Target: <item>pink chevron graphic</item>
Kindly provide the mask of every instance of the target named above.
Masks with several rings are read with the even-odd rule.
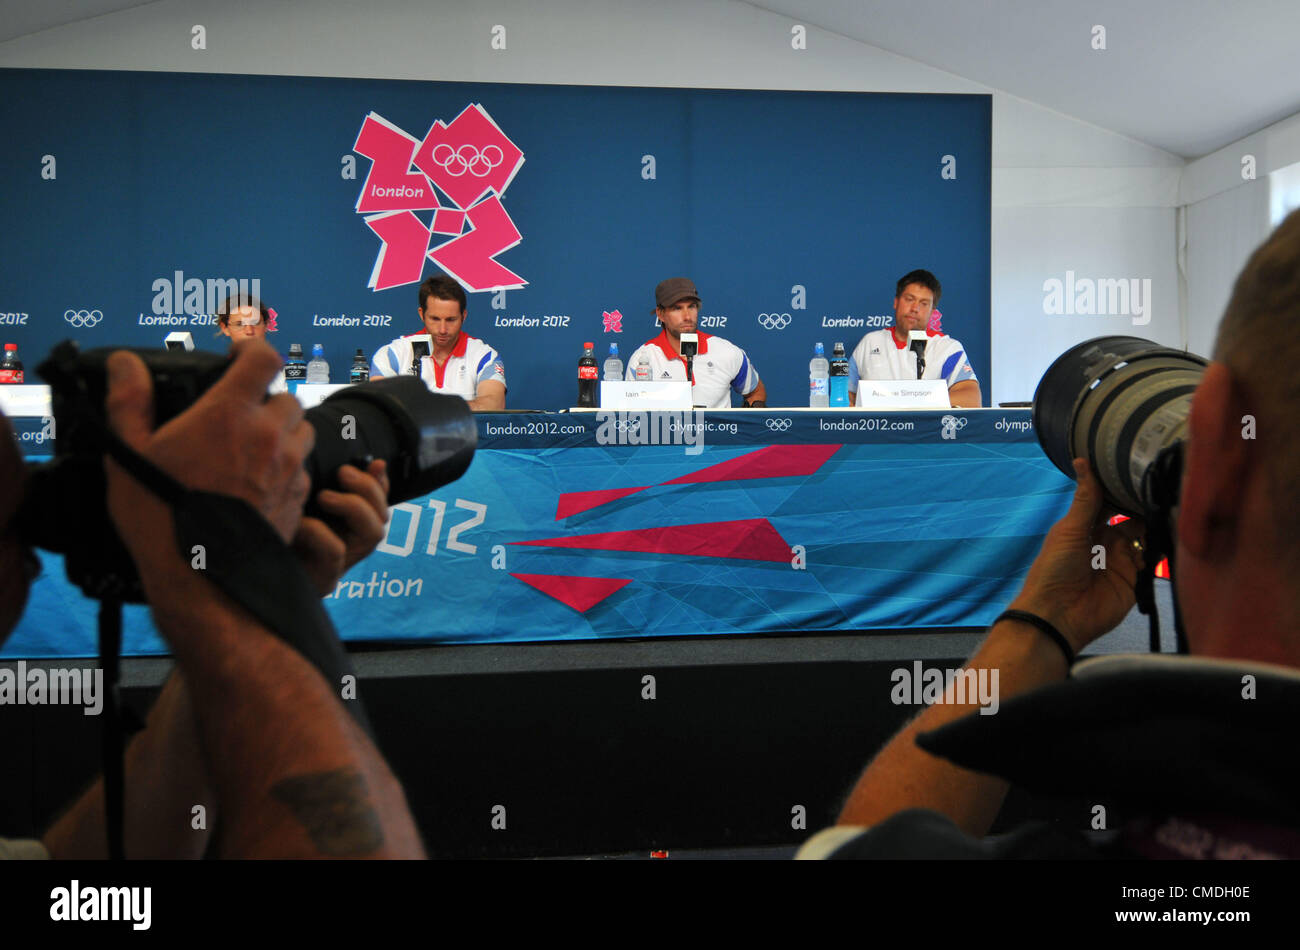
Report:
[[[368,283],[371,289],[378,291],[420,280],[430,236],[429,231],[411,211],[367,217],[365,222],[383,243]]]
[[[764,478],[804,476],[816,473],[842,445],[779,445],[766,447],[660,484],[664,485],[685,484]],[[653,486],[641,486],[628,488],[562,493],[557,504],[556,521],[639,492]]]
[[[776,562],[789,562],[791,548],[766,518],[670,526],[513,542],[518,545],[667,554]]]
[[[372,111],[365,119],[353,147],[354,151],[372,160],[372,165],[356,203],[356,211],[364,214],[395,211],[432,209],[439,206],[438,198],[424,176],[410,171],[413,156],[419,144],[417,140]]]
[[[495,194],[467,210],[467,217],[474,230],[441,245],[427,255],[471,291],[523,288],[527,282],[491,258],[520,243],[521,235]]]
[[[554,598],[579,613],[584,613],[630,583],[632,579],[511,573],[511,576]]]
[[[643,490],[648,486],[639,487],[564,493],[560,497],[557,505],[556,520],[561,520],[572,515],[619,499]]]
[[[772,445],[663,483],[667,485],[812,475],[842,446],[837,445]]]

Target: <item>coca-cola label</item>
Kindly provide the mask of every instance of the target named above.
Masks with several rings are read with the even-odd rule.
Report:
[[[21,369],[0,369],[0,384],[24,384],[24,371]]]
[[[598,377],[597,367],[593,366],[580,366],[579,369],[578,378],[584,380],[588,379],[592,380],[596,380]]]

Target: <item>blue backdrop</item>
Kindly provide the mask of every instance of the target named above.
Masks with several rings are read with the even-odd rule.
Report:
[[[855,343],[866,331],[889,324],[895,279],[915,266],[932,269],[943,281],[943,329],[964,342],[985,394],[989,394],[990,96],[815,93],[513,85],[83,71],[0,70],[0,110],[7,141],[0,153],[0,338],[17,343],[30,371],[54,342],[72,335],[84,345],[158,345],[170,330],[190,329],[200,347],[219,350],[206,293],[186,299],[189,282],[253,279],[279,316],[274,345],[324,343],[335,380],[341,380],[358,346],[368,355],[395,336],[418,330],[415,281],[440,270],[417,243],[481,281],[509,272],[520,289],[472,292],[466,329],[503,353],[512,409],[570,406],[581,342],[594,339],[601,359],[614,341],[625,355],[654,334],[652,287],[668,275],[694,277],[704,297],[702,327],[746,348],[767,384],[771,405],[806,405],[807,365],[814,341]],[[371,170],[375,187],[426,183],[425,200],[404,198],[357,210]],[[378,263],[386,229],[400,232]]]

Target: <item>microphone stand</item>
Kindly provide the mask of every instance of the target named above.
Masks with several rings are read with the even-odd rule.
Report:
[[[926,363],[924,356],[924,343],[918,344],[919,340],[911,345],[912,352],[915,354],[917,364],[916,377],[919,381],[922,378]]]

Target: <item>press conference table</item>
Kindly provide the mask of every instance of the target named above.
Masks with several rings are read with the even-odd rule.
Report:
[[[463,478],[429,495],[394,506],[386,540],[343,578],[324,602],[344,639],[417,643],[474,643],[984,626],[1014,595],[1048,528],[1067,509],[1074,485],[1042,455],[1027,410],[865,411],[769,409],[676,414],[610,417],[589,413],[480,414],[476,457]],[[1,655],[10,658],[95,655],[95,605],[67,582],[60,557],[42,552],[43,569],[18,628]],[[167,653],[143,607],[127,607],[124,618],[124,654]],[[34,462],[51,452],[36,415],[13,418],[23,452]],[[686,430],[662,424],[664,419],[700,425]]]

